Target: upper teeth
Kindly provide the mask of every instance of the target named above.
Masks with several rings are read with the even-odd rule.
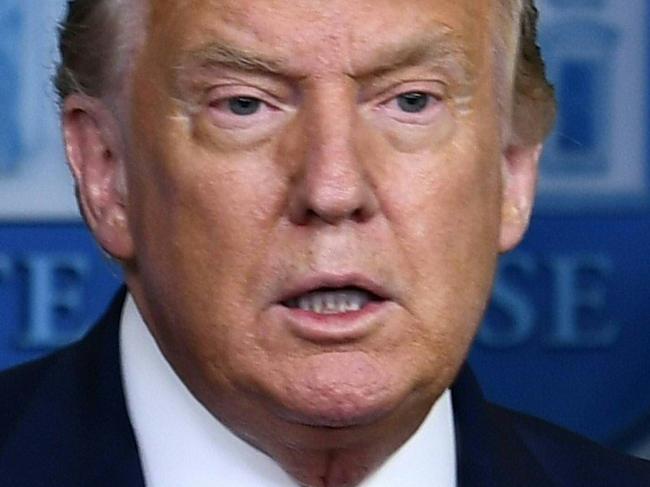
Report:
[[[331,314],[342,313],[350,311],[357,311],[361,309],[370,301],[370,297],[368,293],[360,290],[333,290],[329,291],[314,291],[287,302],[288,307],[299,308],[303,310],[323,314]]]

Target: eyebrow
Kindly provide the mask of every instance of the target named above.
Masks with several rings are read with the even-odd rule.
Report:
[[[449,28],[431,30],[425,35],[406,39],[396,44],[389,44],[378,49],[356,72],[356,77],[379,77],[387,73],[414,66],[427,65],[446,68],[461,81],[469,82],[472,77],[470,75],[474,67],[466,50],[462,43],[457,40]]]
[[[409,67],[426,64],[446,68],[459,81],[467,84],[471,81],[472,65],[468,53],[461,42],[456,39],[450,28],[439,28],[429,30],[425,36],[419,35],[412,38],[403,39],[396,43],[389,43],[376,49],[359,67],[349,70],[348,75],[356,79],[363,79],[380,77],[390,72]],[[234,46],[222,41],[212,41],[186,53],[177,67],[179,73],[193,67],[204,68],[215,66],[222,66],[244,71],[294,78],[304,78],[305,74],[292,67],[289,60],[266,55],[257,51]]]
[[[291,71],[287,63],[281,60],[272,58],[251,50],[244,49],[229,45],[224,42],[213,41],[187,53],[176,69],[182,70],[188,67],[196,66],[202,68],[218,65],[231,67],[245,71],[256,71],[279,75],[286,74]]]

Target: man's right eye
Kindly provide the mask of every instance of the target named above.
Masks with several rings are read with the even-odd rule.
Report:
[[[208,112],[213,123],[217,126],[224,129],[246,129],[256,127],[260,127],[276,118],[275,116],[283,110],[268,102],[261,96],[250,95],[242,93],[238,93],[233,89],[228,90],[222,89],[212,93],[213,98],[208,103]]]
[[[432,96],[427,93],[421,92],[407,92],[397,96],[396,99],[398,105],[401,110],[407,113],[419,113],[425,111],[432,101]]]
[[[232,97],[227,100],[228,109],[234,114],[240,116],[249,116],[254,114],[258,112],[262,105],[262,101],[256,98],[250,97],[243,97]]]

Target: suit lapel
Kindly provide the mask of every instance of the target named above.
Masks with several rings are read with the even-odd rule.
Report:
[[[501,420],[491,411],[492,407],[484,398],[478,385],[468,366],[464,366],[452,389],[452,398],[456,431],[458,478],[458,487],[544,486],[553,486],[554,484],[509,423]]]
[[[7,478],[19,480],[16,486],[43,487],[59,486],[74,487],[145,487],[136,444],[127,412],[122,385],[119,355],[119,330],[120,312],[125,293],[122,289],[100,322],[82,341],[39,364],[43,372],[27,403],[14,432],[4,445],[2,458],[3,468],[9,471]]]

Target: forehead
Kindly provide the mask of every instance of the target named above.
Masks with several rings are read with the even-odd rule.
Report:
[[[220,0],[150,0],[149,41],[168,55],[196,50],[213,40],[257,53],[262,52],[273,58],[285,57],[299,70],[329,70],[354,69],[362,64],[374,50],[410,42],[415,43],[418,38],[443,39],[464,51],[469,57],[480,58],[490,46],[491,33],[494,26],[494,5],[499,0]]]

